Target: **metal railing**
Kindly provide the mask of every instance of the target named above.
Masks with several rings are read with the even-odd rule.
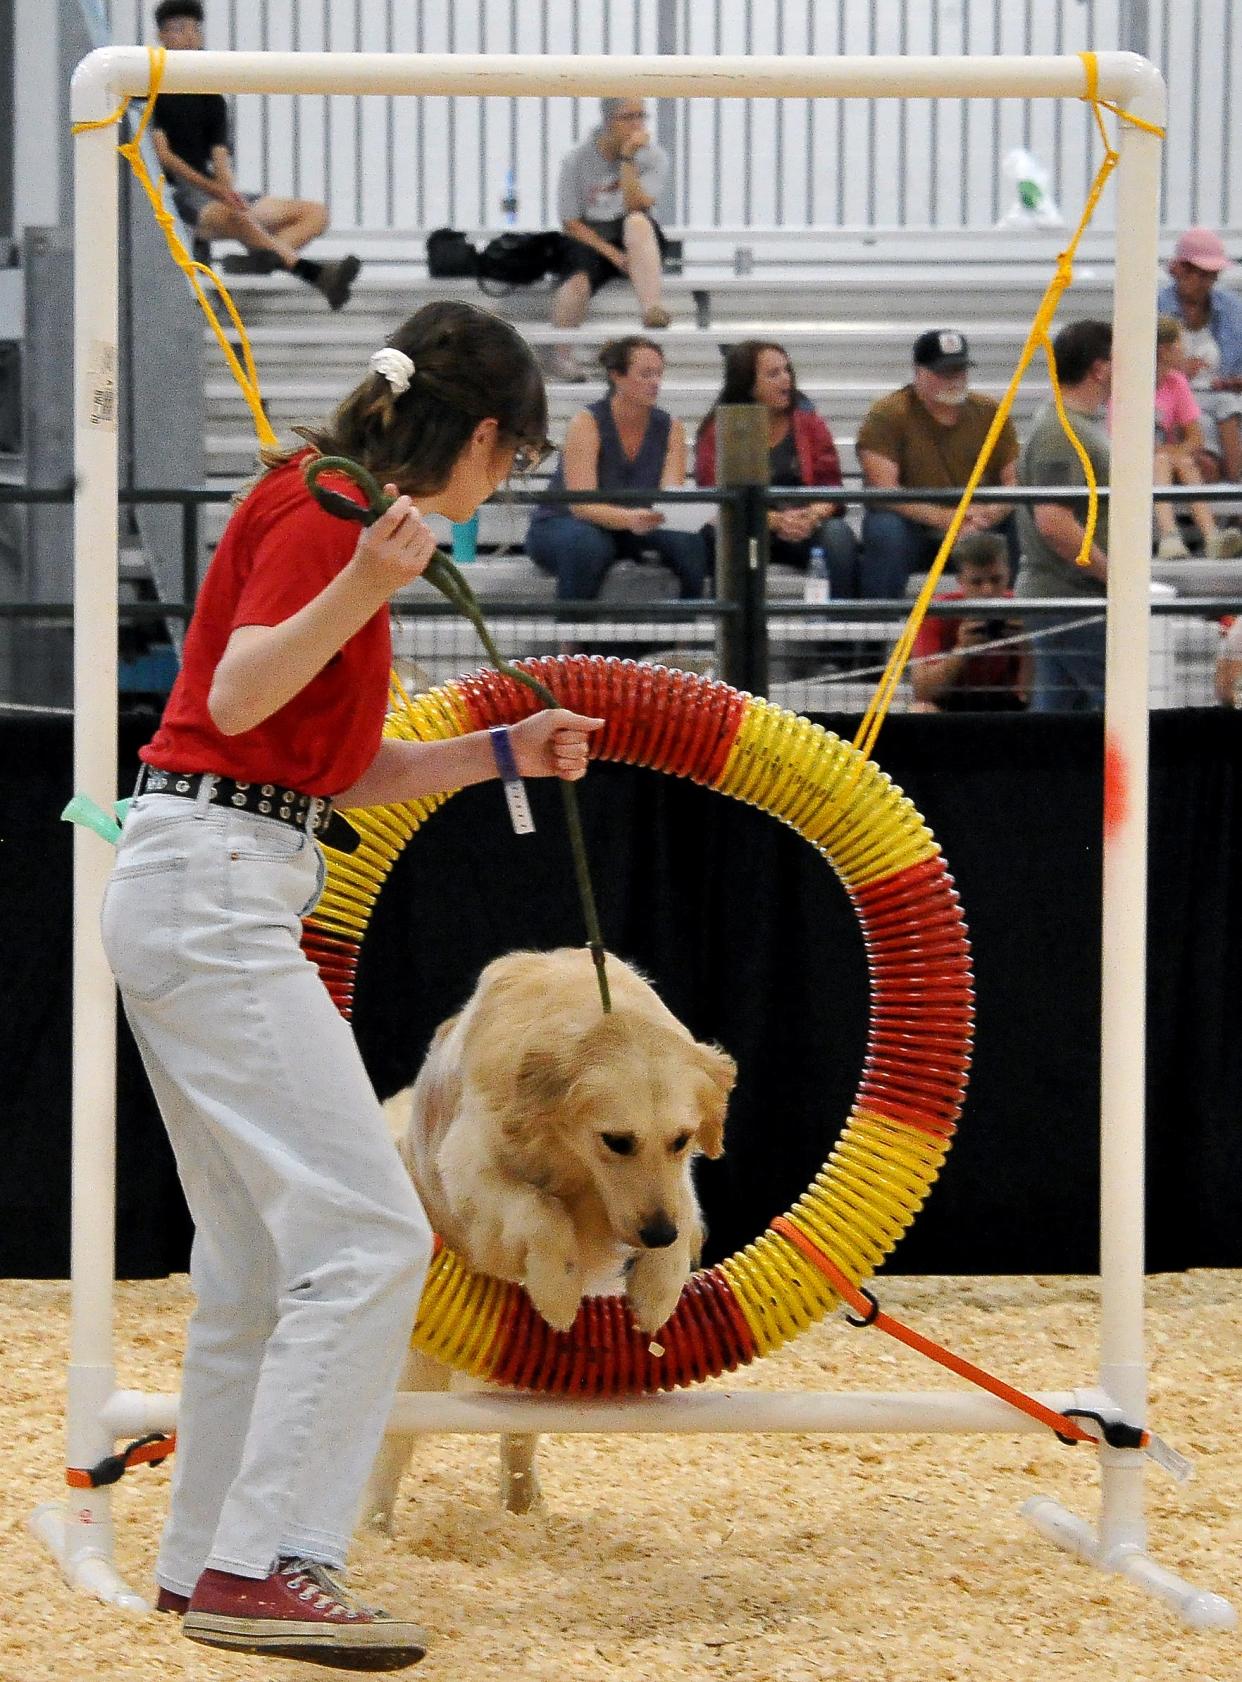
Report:
[[[1242,227],[1242,143],[1230,108],[1242,80],[1242,31],[1235,0],[904,0],[885,5],[803,0],[603,0],[595,7],[559,0],[519,8],[515,0],[354,0],[207,0],[208,44],[218,48],[436,52],[766,54],[1057,54],[1121,48],[1142,51],[1162,68],[1169,83],[1169,136],[1162,183],[1165,223]],[[758,224],[790,228],[944,228],[993,226],[1015,197],[1002,165],[1007,152],[1022,146],[1042,160],[1063,210],[1082,203],[1098,152],[1089,110],[1057,100],[873,102],[738,99],[660,101],[654,112],[657,136],[674,157],[674,179],[662,212],[667,221],[694,228]],[[572,99],[379,98],[267,95],[237,101],[235,147],[241,182],[276,193],[327,200],[334,228],[409,235],[446,224],[462,228],[498,226],[511,172],[521,227],[554,226],[558,160],[596,123],[596,102]],[[116,42],[150,40],[150,0],[109,0],[107,12]],[[1106,199],[1096,222],[1111,226],[1113,207]]]
[[[717,562],[717,594],[700,600],[576,601],[530,600],[489,588],[482,605],[505,655],[546,654],[581,645],[700,669],[800,711],[861,711],[911,605],[909,599],[834,599],[818,604],[773,591],[766,569],[768,510],[816,496],[866,508],[909,500],[910,490],[846,486],[792,488],[748,487],[618,492],[507,489],[493,500],[514,506],[591,501],[629,505],[694,505],[734,514],[722,526]],[[1153,599],[1152,705],[1208,705],[1221,617],[1242,612],[1242,581],[1237,591]],[[396,653],[407,661],[415,681],[438,682],[481,661],[473,631],[440,597],[422,591],[393,601]],[[123,600],[122,623],[151,626],[189,619],[198,590],[197,562],[202,507],[231,501],[233,486],[122,489],[120,502],[180,505],[182,600]],[[1003,605],[1004,616],[1022,620],[1021,635],[997,638],[997,648],[1038,649],[1072,621],[1104,622],[1104,598],[1073,597],[1048,600],[1021,598]],[[0,603],[0,623],[69,628],[74,613],[70,602]],[[1064,487],[981,488],[974,497],[979,504],[1066,501]],[[34,506],[71,503],[73,486],[38,488],[0,484],[0,503]],[[929,617],[997,617],[997,598],[949,603],[936,598]],[[1204,501],[1237,502],[1242,485],[1203,486]],[[960,490],[919,490],[919,500],[953,507]],[[1186,487],[1165,487],[1154,492],[1159,500],[1185,502]],[[910,705],[909,687],[896,705]]]

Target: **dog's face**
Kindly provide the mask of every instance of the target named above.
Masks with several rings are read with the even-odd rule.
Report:
[[[737,1075],[734,1061],[717,1048],[696,1042],[667,1026],[622,1009],[603,1017],[580,1037],[554,1049],[529,1052],[519,1073],[515,1125],[522,1127],[525,1145],[570,1159],[597,1192],[617,1241],[634,1248],[662,1248],[674,1243],[688,1221],[699,1221],[688,1169],[693,1154],[722,1155],[725,1111]]]

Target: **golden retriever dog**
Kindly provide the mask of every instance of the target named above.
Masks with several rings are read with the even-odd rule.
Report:
[[[636,971],[610,954],[606,963],[613,1010],[603,1014],[590,953],[585,949],[510,953],[487,966],[465,1008],[438,1028],[414,1087],[389,1103],[406,1121],[397,1144],[436,1232],[476,1270],[523,1285],[542,1318],[562,1332],[573,1325],[583,1296],[624,1291],[638,1327],[653,1336],[672,1314],[702,1248],[703,1226],[690,1169],[696,1153],[719,1157],[736,1066],[726,1052],[695,1040]],[[506,1438],[502,1454],[502,1494],[512,1511],[529,1508],[536,1494],[530,1438]],[[386,1525],[409,1447],[387,1438],[368,1491],[366,1517]],[[446,1388],[448,1370],[412,1352],[401,1388]]]

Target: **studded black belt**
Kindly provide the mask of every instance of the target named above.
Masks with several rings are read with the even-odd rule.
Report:
[[[143,765],[135,787],[135,795],[160,794],[199,799],[204,783],[212,784],[206,802],[265,817],[317,834],[326,831],[332,814],[331,798],[313,796],[286,788],[279,784],[240,781],[210,773],[184,773]]]

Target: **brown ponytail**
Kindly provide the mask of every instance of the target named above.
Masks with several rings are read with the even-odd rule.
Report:
[[[526,341],[511,325],[477,306],[456,302],[433,302],[420,310],[392,334],[388,342],[415,363],[408,390],[398,395],[383,375],[370,370],[325,425],[293,428],[321,454],[348,456],[367,468],[380,483],[393,483],[412,496],[437,491],[447,482],[456,461],[480,420],[496,418],[502,441],[518,444],[543,441],[547,423],[546,394],[538,365]],[[282,465],[301,453],[301,447],[261,452],[266,469]]]

